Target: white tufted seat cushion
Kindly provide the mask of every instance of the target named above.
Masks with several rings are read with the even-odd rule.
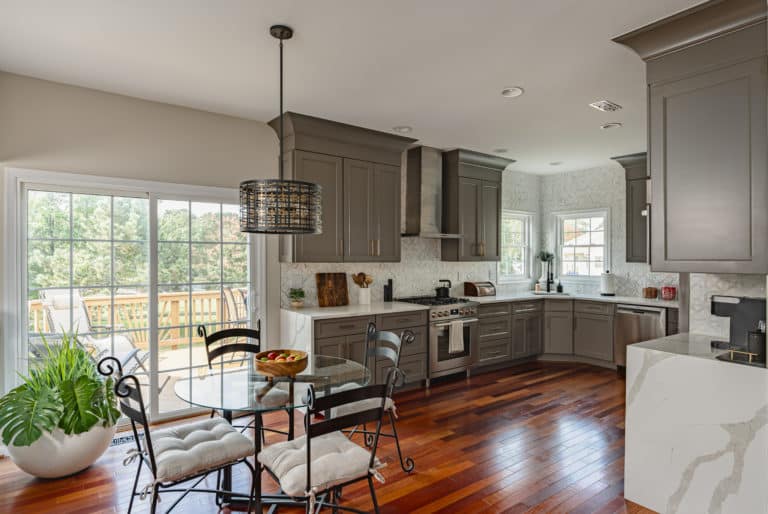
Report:
[[[356,478],[364,477],[368,474],[370,458],[370,453],[365,449],[352,442],[339,431],[312,438],[311,455],[312,460],[311,469],[311,487],[321,491]],[[258,461],[271,470],[279,481],[281,488],[286,494],[296,497],[304,496],[306,492],[306,435],[293,440],[273,444],[263,449],[258,456]],[[374,467],[379,466],[378,458]]]
[[[214,418],[150,432],[157,466],[157,480],[161,482],[176,481],[196,474],[208,469],[215,468],[227,463],[236,461],[254,454],[254,444],[250,439],[233,428],[225,419]]]
[[[330,418],[334,418],[367,410],[378,408],[380,405],[380,398],[371,398],[365,400],[344,404],[338,407],[331,408]],[[364,386],[354,382],[331,388],[331,394],[359,388]],[[393,399],[387,396],[385,403],[385,411],[393,410],[395,406]]]

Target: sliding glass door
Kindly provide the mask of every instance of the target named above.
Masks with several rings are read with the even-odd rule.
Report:
[[[32,361],[45,355],[45,344],[57,344],[65,333],[76,333],[80,343],[96,360],[110,354],[122,360],[125,372],[138,375],[155,419],[182,414],[190,408],[173,394],[175,380],[207,371],[206,351],[197,327],[203,325],[209,333],[228,327],[250,327],[253,296],[251,274],[252,248],[246,235],[239,232],[238,205],[150,194],[125,195],[30,186],[23,191],[24,234],[23,273],[27,280],[24,289],[27,321],[25,330],[26,352]],[[230,363],[241,366],[243,360]]]

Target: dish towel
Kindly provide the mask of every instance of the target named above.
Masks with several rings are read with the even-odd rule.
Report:
[[[464,323],[463,320],[455,320],[450,323],[449,334],[448,353],[452,354],[464,352],[464,338],[463,327]]]

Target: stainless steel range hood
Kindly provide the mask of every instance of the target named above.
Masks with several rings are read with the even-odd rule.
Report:
[[[460,238],[460,234],[450,234],[442,232],[442,179],[443,175],[442,166],[442,151],[437,149],[424,146],[419,146],[406,151],[403,157],[402,192],[402,200],[401,204],[403,209],[401,232],[403,236],[418,236],[424,238],[443,239]]]

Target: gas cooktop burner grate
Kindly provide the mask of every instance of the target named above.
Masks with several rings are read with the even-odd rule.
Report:
[[[395,301],[411,303],[422,305],[434,306],[449,305],[469,302],[470,300],[466,298],[443,297],[427,296],[417,296],[413,297],[399,298]]]

